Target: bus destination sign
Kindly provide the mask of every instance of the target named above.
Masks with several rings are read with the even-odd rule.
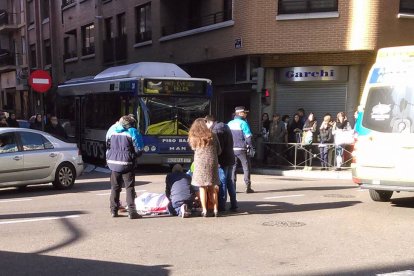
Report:
[[[144,93],[147,94],[170,95],[184,94],[203,95],[205,92],[205,82],[201,81],[181,80],[170,80],[144,79]]]

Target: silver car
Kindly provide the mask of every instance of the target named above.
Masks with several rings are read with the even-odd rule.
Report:
[[[52,182],[57,189],[70,189],[74,184],[75,180],[82,172],[84,168],[84,164],[79,150],[76,144],[67,143],[45,132],[35,130],[18,128],[0,128],[0,188],[13,186],[20,187],[24,187],[28,185],[48,183]]]

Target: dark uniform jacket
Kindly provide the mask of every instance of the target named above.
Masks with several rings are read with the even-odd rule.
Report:
[[[213,125],[212,130],[217,136],[222,150],[220,155],[218,157],[218,161],[220,166],[223,167],[231,166],[235,164],[235,160],[233,148],[233,138],[232,133],[228,125],[225,124],[221,122],[215,122]]]

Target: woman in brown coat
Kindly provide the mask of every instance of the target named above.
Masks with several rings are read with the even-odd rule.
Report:
[[[192,185],[200,187],[200,199],[203,211],[201,216],[206,217],[207,215],[207,193],[212,194],[214,207],[214,215],[218,216],[218,200],[215,186],[219,185],[218,164],[218,156],[221,152],[220,145],[217,136],[206,126],[206,120],[202,118],[198,118],[193,123],[189,131],[189,143],[194,152],[194,170],[192,180]]]

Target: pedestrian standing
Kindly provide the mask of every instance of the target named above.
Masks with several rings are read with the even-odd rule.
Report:
[[[263,113],[262,116],[262,135],[265,141],[267,141],[269,133],[270,126],[271,122],[268,113]]]
[[[225,211],[225,207],[227,199],[227,192],[230,198],[230,211],[236,211],[238,207],[237,202],[236,195],[236,191],[232,179],[232,174],[233,166],[235,162],[235,158],[233,148],[233,139],[232,134],[230,129],[227,125],[222,122],[217,122],[214,117],[215,116],[210,115],[205,117],[207,122],[207,126],[217,135],[221,148],[221,153],[218,157],[218,161],[219,165],[222,170],[222,174],[219,174],[220,178],[219,195],[218,197],[219,211]]]
[[[304,160],[305,165],[304,170],[312,170],[313,151],[313,147],[312,143],[314,143],[316,139],[317,127],[317,122],[315,118],[313,112],[309,113],[308,118],[305,123],[303,127],[303,136],[302,143],[305,154],[305,162]],[[309,142],[305,141],[305,140],[308,135],[309,138]]]
[[[319,130],[320,136],[320,142],[318,146],[320,151],[321,157],[321,162],[322,170],[327,170],[330,166],[328,158],[329,154],[329,151],[333,148],[327,144],[333,143],[333,139],[332,128],[333,124],[331,120],[331,115],[327,113],[324,117]]]
[[[5,116],[1,116],[3,117],[0,117],[0,127],[8,127],[7,121]]]
[[[332,130],[335,139],[336,149],[335,147],[336,163],[336,170],[341,170],[341,167],[344,160],[344,153],[346,146],[352,143],[354,141],[347,141],[347,142],[344,140],[353,140],[353,138],[349,139],[348,136],[353,136],[352,128],[344,112],[338,112],[337,117]]]
[[[207,208],[207,194],[211,195],[213,200],[214,216],[218,217],[218,195],[217,197],[216,187],[219,183],[218,162],[218,157],[221,153],[221,148],[217,137],[207,126],[205,118],[198,118],[193,123],[189,131],[189,143],[194,152],[194,169],[192,179],[192,185],[196,186],[200,188],[200,200],[202,207],[202,217],[208,217]]]
[[[274,150],[275,155],[276,159],[280,159],[276,157],[282,157],[282,153],[283,147],[282,143],[285,143],[286,131],[285,124],[280,119],[280,115],[279,113],[275,113],[272,118],[272,122],[270,126],[269,135],[269,142],[273,143],[272,149]]]
[[[128,218],[133,219],[142,218],[136,211],[135,200],[136,195],[135,190],[135,168],[136,160],[142,153],[143,146],[142,137],[134,126],[136,122],[132,116],[127,115],[124,116],[108,130],[106,137],[107,147],[106,157],[108,166],[111,171],[111,184],[110,207],[112,217],[117,217],[120,204],[120,193],[122,189],[122,184],[125,184],[126,194],[126,200],[128,208]]]
[[[66,139],[68,138],[66,133],[63,127],[59,124],[58,119],[58,118],[54,115],[49,118],[49,123],[45,125],[45,132],[49,133],[57,137],[62,139]]]
[[[34,119],[34,123],[33,121],[30,125],[30,129],[40,130],[41,131],[43,130],[42,125],[42,115],[40,114],[36,114],[35,118]]]
[[[248,111],[246,110],[244,106],[239,106],[235,108],[235,114],[234,119],[229,122],[228,125],[231,131],[233,139],[233,148],[235,156],[235,164],[233,165],[232,176],[232,180],[236,188],[236,174],[237,164],[240,160],[243,170],[244,176],[244,180],[246,187],[245,193],[254,193],[254,191],[251,187],[250,173],[251,169],[250,152],[254,152],[252,141],[252,134],[249,126],[246,120],[247,115]]]
[[[19,124],[17,120],[16,119],[16,114],[12,112],[13,113],[10,113],[8,118],[7,119],[7,123],[9,127],[14,127],[18,128],[19,126]]]

